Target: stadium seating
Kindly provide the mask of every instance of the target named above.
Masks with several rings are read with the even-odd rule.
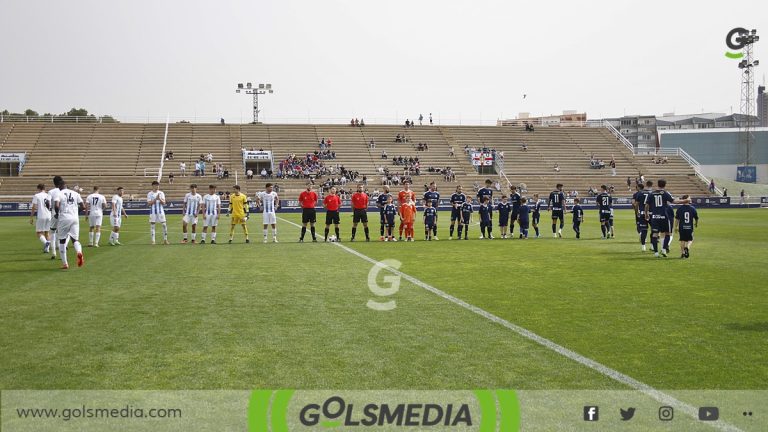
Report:
[[[469,193],[487,178],[496,179],[495,175],[478,175],[463,147],[492,148],[504,152],[503,169],[510,182],[516,184],[525,183],[529,193],[548,193],[556,183],[564,183],[566,192],[575,189],[584,197],[588,188],[612,183],[616,188],[616,195],[628,195],[625,178],[643,174],[650,178],[664,176],[675,194],[707,195],[706,185],[695,176],[692,168],[680,157],[670,157],[667,164],[654,164],[651,156],[635,156],[606,130],[599,128],[561,127],[539,128],[531,134],[520,127],[452,126],[427,126],[408,128],[392,125],[371,125],[367,126],[279,124],[273,125],[230,125],[177,123],[170,125],[166,150],[174,153],[174,160],[165,162],[162,186],[171,199],[181,199],[192,181],[204,186],[210,183],[229,190],[236,176],[248,195],[263,187],[263,179],[245,180],[241,149],[272,150],[276,163],[291,153],[299,155],[318,150],[321,138],[331,139],[336,159],[324,161],[327,166],[341,165],[368,177],[369,190],[380,188],[381,176],[376,172],[379,167],[389,167],[391,172],[401,172],[402,167],[392,165],[392,156],[419,157],[422,175],[414,178],[416,191],[433,180],[444,195],[449,194],[460,183]],[[29,196],[39,182],[49,184],[54,173],[65,176],[71,186],[76,184],[88,191],[97,183],[107,195],[118,185],[125,187],[127,196],[143,197],[155,178],[162,159],[164,124],[123,124],[1,123],[0,128],[0,150],[7,152],[27,152],[27,162],[20,177],[5,177],[0,184],[0,197],[7,201]],[[193,178],[194,162],[200,155],[209,153],[229,170],[231,178],[219,180],[213,174],[213,164],[208,164],[205,178]],[[295,196],[305,186],[302,179],[278,179],[282,196]],[[600,170],[589,168],[591,154],[607,163],[613,157],[617,164],[617,175],[612,177],[610,168]],[[439,168],[451,167],[457,176],[457,183],[446,183],[440,173],[427,173],[429,166]],[[182,160],[187,166],[187,178],[180,177],[179,164]],[[394,142],[397,134],[406,134],[409,142]],[[418,151],[416,145],[421,142],[429,144],[429,151]],[[169,173],[175,174],[175,184],[168,184]],[[389,159],[381,159],[381,150],[386,150]],[[368,147],[372,138],[376,144],[374,149]],[[554,164],[559,164],[560,171],[555,173]],[[523,142],[529,148],[522,151]],[[448,154],[452,146],[455,154]]]

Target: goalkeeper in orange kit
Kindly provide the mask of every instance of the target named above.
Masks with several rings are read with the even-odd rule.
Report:
[[[400,214],[401,222],[405,232],[406,241],[414,241],[414,224],[416,212],[416,206],[411,197],[407,197],[405,203],[400,206]]]

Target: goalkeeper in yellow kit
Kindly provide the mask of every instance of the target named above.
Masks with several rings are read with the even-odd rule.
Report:
[[[230,201],[228,213],[231,218],[231,222],[229,243],[232,243],[233,238],[236,225],[240,224],[243,228],[246,243],[249,243],[248,230],[246,222],[247,222],[249,211],[246,195],[240,193],[240,185],[235,185],[233,194],[230,197]]]

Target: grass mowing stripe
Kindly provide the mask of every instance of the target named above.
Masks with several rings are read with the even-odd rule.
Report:
[[[698,409],[627,375],[566,348],[552,341],[480,308],[466,302],[424,282],[414,277],[404,273],[336,241],[334,245],[353,255],[394,274],[446,300],[511,330],[521,336],[534,342],[616,381],[641,392],[661,403],[671,406],[675,409],[683,412],[694,419],[698,419]],[[720,430],[736,432],[742,430],[721,420],[707,424]],[[295,227],[302,228],[299,224],[283,218],[278,218]]]

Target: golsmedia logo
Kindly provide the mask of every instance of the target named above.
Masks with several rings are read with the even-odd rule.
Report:
[[[744,37],[750,33],[746,28],[737,27],[729,31],[726,37],[726,44],[731,50],[735,51],[739,51],[743,49],[745,45],[744,41]],[[734,59],[738,59],[742,58],[744,54],[741,52],[733,52],[727,51],[725,54],[726,57]]]
[[[427,428],[435,430],[518,431],[520,426],[520,406],[515,392],[510,390],[482,390],[450,392],[407,391],[360,391],[338,392],[275,390],[257,390],[252,393],[248,411],[249,432],[254,432],[333,429],[346,430],[376,430],[402,427],[408,430],[420,430]]]

